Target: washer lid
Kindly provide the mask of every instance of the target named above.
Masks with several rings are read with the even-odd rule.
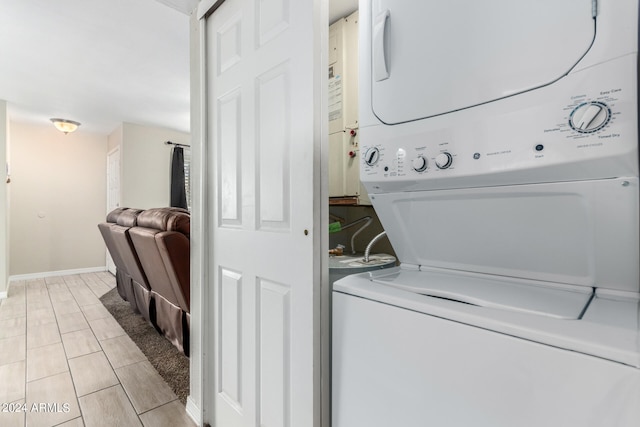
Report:
[[[595,287],[632,292],[640,291],[639,204],[638,194],[639,180],[635,177],[627,178],[490,187],[375,194],[371,200],[398,258],[405,265],[423,266],[548,282],[583,286],[589,289]]]
[[[401,269],[390,275],[373,278],[374,282],[423,295],[455,301],[476,306],[528,313],[563,319],[579,319],[592,298],[593,289],[580,286],[558,285],[535,281],[460,272],[446,272],[422,267],[421,270],[410,270]]]
[[[407,0],[380,0],[373,2],[371,30],[372,110],[383,123],[395,124],[424,118],[474,106],[550,84],[567,74],[579,62],[589,49],[595,37],[594,0],[548,0],[526,1],[500,0],[413,1]]]

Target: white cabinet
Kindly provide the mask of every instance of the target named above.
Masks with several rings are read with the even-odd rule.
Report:
[[[369,205],[370,201],[359,179],[359,160],[360,156],[358,127],[358,11],[333,23],[329,29],[329,98],[328,102],[329,118],[329,192],[330,204],[362,204]]]

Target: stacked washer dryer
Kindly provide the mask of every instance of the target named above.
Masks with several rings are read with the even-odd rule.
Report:
[[[640,426],[640,253],[638,155],[638,0],[569,0],[509,1],[361,0],[360,5],[360,130],[362,150],[361,176],[401,263],[401,267],[350,276],[333,284],[333,427],[446,426]]]

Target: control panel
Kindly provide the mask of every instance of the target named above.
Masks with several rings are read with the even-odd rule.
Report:
[[[587,79],[582,75],[559,82],[558,86],[530,92],[485,105],[400,125],[377,124],[361,128],[362,142],[361,179],[370,193],[390,191],[404,191],[501,185],[511,184],[611,178],[638,175],[638,144],[636,82],[624,78],[614,79],[615,70],[627,67],[613,62],[588,70],[594,74]],[[634,60],[621,57],[620,62]]]
[[[388,147],[381,145],[366,148],[362,159],[363,163],[363,170],[371,174],[382,173],[385,177],[426,176],[435,171],[443,171],[449,169],[455,169],[455,160],[457,155],[447,149],[448,143],[443,143],[437,151],[430,151],[426,145],[410,148],[400,148],[393,152],[388,152]]]

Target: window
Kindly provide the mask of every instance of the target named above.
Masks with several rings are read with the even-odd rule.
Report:
[[[185,187],[187,207],[190,212],[191,210],[191,187],[190,172],[191,154],[189,148],[184,148],[183,152],[184,160],[184,165]]]

